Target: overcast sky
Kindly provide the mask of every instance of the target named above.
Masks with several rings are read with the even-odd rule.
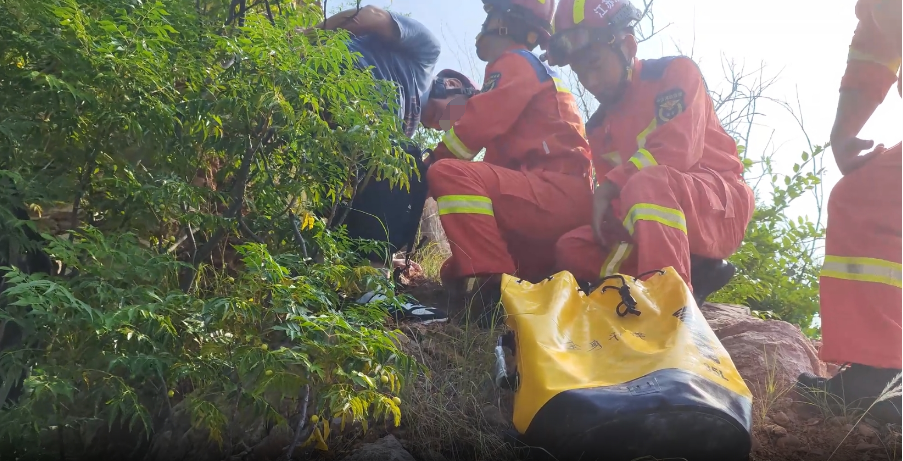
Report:
[[[849,42],[857,22],[854,12],[855,0],[827,2],[822,0],[696,1],[656,0],[653,8],[656,27],[671,24],[656,36],[640,45],[640,58],[651,58],[677,54],[678,47],[698,62],[710,88],[723,87],[722,56],[745,66],[748,71],[765,64],[764,75],[770,77],[781,74],[766,96],[789,101],[795,106],[798,96],[807,133],[814,144],[827,143],[836,107],[838,85],[844,69]],[[371,0],[362,2],[409,14],[432,29],[442,42],[443,50],[437,70],[448,67],[461,69],[481,82],[485,64],[475,59],[474,39],[485,17],[480,0]],[[776,151],[776,156],[784,159],[783,171],[788,171],[807,147],[806,139],[793,117],[777,104],[761,104],[749,148],[752,155]],[[860,135],[865,139],[872,139],[889,147],[901,140],[900,122],[903,118],[903,104],[894,87]],[[825,197],[840,177],[829,151],[824,163],[827,173],[824,179]],[[812,199],[799,199],[790,212],[815,217]]]

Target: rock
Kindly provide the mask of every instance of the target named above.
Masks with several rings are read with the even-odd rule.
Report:
[[[848,419],[844,416],[831,416],[827,421],[827,423],[831,426],[837,427],[841,427],[847,424],[848,424]]]
[[[754,392],[765,387],[769,376],[773,374],[781,387],[792,385],[800,374],[806,372],[821,376],[826,376],[825,364],[818,359],[816,350],[798,327],[782,321],[764,320],[751,316],[747,307],[734,305],[706,303],[700,308],[710,326],[727,351],[741,375],[750,385],[750,390]]]
[[[503,427],[507,427],[509,424],[508,420],[503,416],[501,410],[497,407],[493,405],[485,405],[482,409],[483,416],[486,422],[494,426]]]
[[[805,451],[815,456],[821,457],[825,455],[825,451],[821,449],[817,448],[810,448]]]
[[[372,443],[366,444],[357,449],[349,456],[343,459],[343,461],[415,461],[412,455],[406,451],[398,440],[393,435],[388,435]]]
[[[421,219],[421,234],[427,238],[428,242],[432,243],[438,246],[438,250],[443,254],[450,254],[450,247],[440,222],[437,203],[433,198],[429,198],[425,203],[423,213]]]
[[[805,423],[806,426],[816,426],[820,424],[822,422],[820,418],[812,418],[808,420]]]
[[[796,435],[789,434],[784,437],[780,438],[777,442],[777,446],[783,449],[792,449],[794,450],[802,448],[803,443]]]
[[[784,437],[788,435],[787,430],[783,427],[776,425],[770,425],[766,426],[766,430],[777,437]]]
[[[868,438],[878,438],[878,432],[873,428],[868,425],[864,424],[859,424],[858,429],[861,436]]]
[[[782,411],[778,411],[772,416],[772,420],[777,424],[785,428],[791,426],[791,419]]]
[[[861,442],[856,446],[856,450],[862,452],[868,451],[881,448],[881,447],[877,445],[864,442]]]

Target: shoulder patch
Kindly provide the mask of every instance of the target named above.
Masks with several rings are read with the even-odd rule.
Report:
[[[488,76],[483,85],[481,89],[481,93],[487,92],[495,88],[501,76],[501,72],[493,72]]]
[[[673,88],[658,94],[655,98],[656,121],[660,125],[666,123],[678,115],[685,110],[684,91],[679,88]]]
[[[528,51],[523,49],[518,49],[513,51],[527,60],[535,72],[538,79],[541,83],[558,76],[556,71],[540,60],[539,57]]]
[[[677,56],[670,56],[657,59],[645,60],[642,61],[642,68],[639,75],[640,80],[657,80],[662,78],[667,67]]]

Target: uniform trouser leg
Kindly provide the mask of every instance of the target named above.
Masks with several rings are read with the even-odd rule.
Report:
[[[601,248],[595,241],[590,228],[577,229],[564,236],[557,244],[557,270],[570,270],[579,280],[591,280],[618,272],[635,275],[671,266],[690,285],[690,254],[717,259],[726,258],[739,248],[754,209],[754,200],[751,189],[738,178],[724,181],[709,172],[684,173],[667,166],[659,165],[645,168],[633,175],[621,191],[616,213],[631,236],[631,241],[611,241],[610,248]]]
[[[824,266],[820,278],[820,301],[823,344],[819,354],[823,361],[835,363],[856,363],[881,368],[901,369],[901,313],[903,309],[901,298],[901,251],[901,222],[903,218],[901,195],[901,145],[897,144],[859,169],[843,177],[834,187],[829,197]]]
[[[452,256],[443,267],[443,278],[450,279],[498,274],[516,274],[516,264],[509,251],[505,236],[515,235],[551,245],[567,231],[588,223],[591,200],[590,185],[588,179],[547,172],[525,172],[508,169],[481,162],[471,162],[449,159],[432,164],[427,172],[430,194],[436,199],[442,225],[450,244]]]

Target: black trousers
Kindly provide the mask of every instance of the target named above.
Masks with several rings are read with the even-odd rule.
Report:
[[[388,263],[395,253],[406,247],[409,252],[414,245],[428,191],[426,181],[426,168],[423,162],[421,149],[409,141],[403,145],[406,154],[413,157],[421,177],[411,176],[410,181],[410,190],[398,185],[391,189],[388,180],[376,181],[372,178],[356,194],[349,209],[344,223],[349,237],[357,239],[368,239],[388,243],[386,250],[381,252],[364,252],[360,256],[371,261]]]

